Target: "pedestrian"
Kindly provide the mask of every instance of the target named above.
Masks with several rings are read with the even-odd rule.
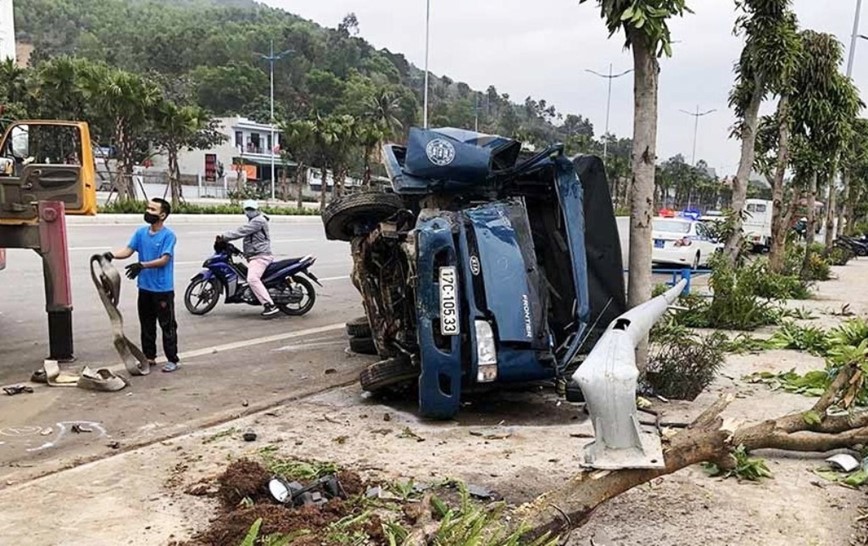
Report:
[[[269,218],[259,210],[258,203],[254,200],[245,200],[242,206],[248,222],[236,229],[217,236],[217,244],[243,238],[243,252],[248,262],[247,282],[255,297],[264,307],[261,317],[269,319],[281,312],[275,305],[268,291],[262,282],[261,277],[267,268],[274,260],[272,252],[269,225]]]
[[[138,288],[138,315],[140,324],[142,348],[150,366],[154,366],[157,353],[157,323],[159,323],[162,334],[163,349],[168,362],[162,367],[162,372],[175,372],[179,367],[177,328],[174,310],[174,279],[173,270],[176,239],[175,233],[163,224],[171,213],[171,205],[165,199],[155,198],[148,201],[144,219],[147,225],[141,227],[134,233],[127,246],[104,254],[105,259],[126,259],[136,253],[139,261],[126,266],[126,276],[130,279],[136,279]]]

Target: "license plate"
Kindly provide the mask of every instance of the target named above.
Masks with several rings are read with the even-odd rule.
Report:
[[[440,304],[440,312],[441,334],[445,336],[454,336],[460,334],[457,291],[457,275],[455,266],[440,267],[439,274]]]
[[[665,241],[664,240],[656,239],[655,238],[654,243],[655,248],[664,248]]]

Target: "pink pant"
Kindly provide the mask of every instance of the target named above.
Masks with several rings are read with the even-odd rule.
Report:
[[[273,305],[273,301],[261,280],[262,275],[268,266],[274,259],[272,255],[259,255],[248,260],[248,267],[247,282],[256,298],[264,305],[266,304]]]

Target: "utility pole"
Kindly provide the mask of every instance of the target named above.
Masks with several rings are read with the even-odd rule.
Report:
[[[695,118],[693,141],[693,149],[692,156],[691,165],[696,166],[696,146],[697,142],[698,126],[699,118],[709,114],[716,111],[716,109],[712,109],[701,113],[700,114],[699,105],[697,105],[695,113],[684,110],[679,110],[682,112],[691,116]]]
[[[294,51],[291,48],[277,54],[274,53],[274,44],[272,39],[270,45],[270,51],[269,55],[264,55],[260,54],[261,58],[269,62],[270,70],[270,124],[271,146],[269,151],[271,162],[271,199],[275,200],[275,155],[274,150],[276,146],[274,126],[275,122],[274,113],[274,63]]]
[[[861,10],[862,0],[857,0],[851,41],[846,74],[848,78],[852,76],[852,71],[854,63],[856,46],[858,38],[868,39],[868,37],[859,34],[859,27]]]
[[[603,143],[604,147],[603,154],[603,161],[605,166],[607,154],[609,127],[612,80],[633,72],[633,69],[629,69],[613,76],[613,66],[610,62],[608,74],[602,74],[590,69],[586,69],[586,71],[600,77],[604,78],[608,80],[607,102],[605,124],[605,132],[603,138]]]
[[[425,37],[425,53],[424,68],[425,72],[424,76],[423,109],[423,124],[424,128],[428,129],[428,104],[429,82],[429,39],[430,17],[430,0],[426,0],[426,14]]]
[[[475,120],[474,129],[477,134],[479,130],[478,126],[479,115],[479,94],[475,92]]]

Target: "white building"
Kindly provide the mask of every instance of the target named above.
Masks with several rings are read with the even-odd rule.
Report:
[[[182,150],[179,154],[179,167],[181,175],[206,175],[206,159],[209,154],[216,156],[216,171],[223,174],[234,183],[240,170],[244,172],[248,181],[272,180],[271,170],[272,158],[275,166],[275,179],[279,181],[284,166],[280,154],[280,144],[279,131],[275,129],[273,134],[275,142],[272,142],[272,126],[259,123],[243,117],[217,118],[219,131],[227,138],[223,143],[209,150]],[[168,168],[167,159],[164,155],[153,158],[153,169],[162,171]],[[293,162],[287,166],[294,166]]]

